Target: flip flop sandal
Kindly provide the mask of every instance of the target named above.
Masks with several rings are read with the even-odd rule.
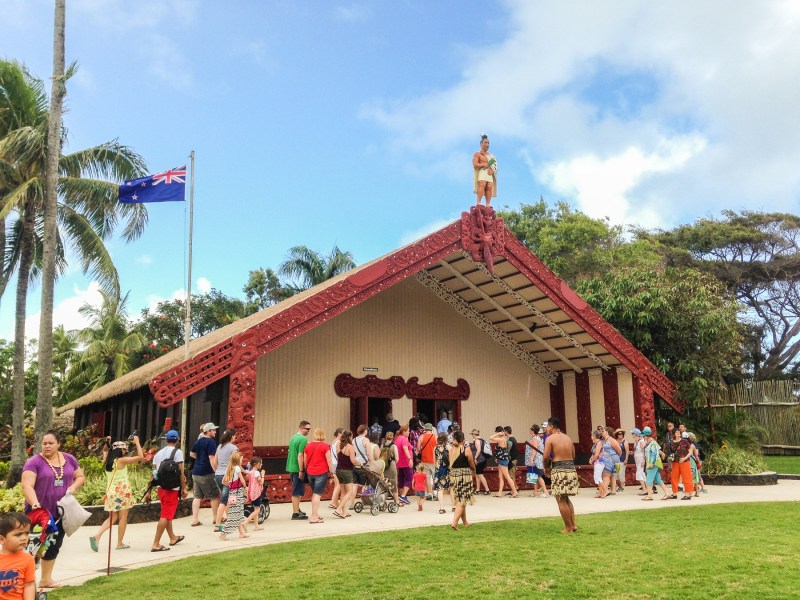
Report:
[[[161,552],[168,551],[171,549],[162,545],[158,548],[151,548],[151,552]]]
[[[126,544],[121,545],[123,546],[119,546],[114,549],[118,550],[123,550],[130,549],[130,546]]]
[[[442,509],[439,509],[439,514],[446,514],[446,510]]]
[[[201,522],[197,522],[195,523],[191,523],[190,526],[193,527],[202,526],[202,524]]]
[[[642,501],[653,501],[653,498],[642,498]]]
[[[346,518],[345,516],[341,514],[334,510],[332,514],[337,517],[342,519]]]
[[[322,519],[320,519],[316,521],[309,521],[309,524],[319,524],[324,523],[324,520]]]
[[[176,545],[185,539],[185,536],[177,536],[175,542],[170,542],[169,546],[174,546]]]
[[[89,541],[92,551],[97,552],[98,552],[98,543],[96,539],[92,536],[90,536]]]

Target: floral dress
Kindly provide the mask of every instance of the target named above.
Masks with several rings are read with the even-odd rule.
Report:
[[[112,471],[106,471],[107,480],[107,484],[105,504],[105,510],[109,512],[118,512],[123,510],[127,510],[133,507],[135,503],[128,478],[127,465],[118,468],[117,461],[115,459]]]
[[[449,473],[450,469],[449,464],[449,457],[447,447],[442,445],[437,445],[434,450],[436,469],[433,480],[433,490],[448,490],[450,486],[449,477]]]

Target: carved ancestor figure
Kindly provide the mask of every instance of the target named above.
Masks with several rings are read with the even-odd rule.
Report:
[[[486,205],[489,206],[492,198],[496,197],[497,193],[497,160],[489,151],[490,142],[488,136],[482,133],[480,144],[481,150],[473,154],[474,181],[474,192],[477,196],[477,204],[481,204],[481,198],[485,198]]]

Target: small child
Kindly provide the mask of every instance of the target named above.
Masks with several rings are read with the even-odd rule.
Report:
[[[247,503],[252,505],[253,510],[249,517],[244,521],[245,527],[249,522],[253,522],[255,531],[263,530],[264,528],[260,526],[258,522],[259,510],[262,503],[263,483],[264,473],[262,469],[262,459],[258,457],[253,457],[250,462],[250,469],[248,477],[247,494]]]
[[[423,510],[422,506],[426,498],[426,492],[427,476],[424,471],[424,467],[423,463],[419,463],[416,468],[416,471],[413,476],[412,486],[415,494],[418,500],[418,512]]]
[[[223,478],[223,484],[229,485],[230,492],[227,505],[228,507],[228,516],[223,529],[219,537],[222,541],[228,541],[228,536],[238,529],[239,537],[244,538],[249,537],[244,526],[244,514],[245,492],[247,486],[241,466],[242,462],[242,456],[240,452],[235,452],[231,455],[225,476]]]
[[[3,599],[26,600],[34,600],[36,591],[34,558],[24,550],[29,542],[30,520],[25,514],[15,512],[0,515],[0,571],[2,575],[0,582],[0,595]]]

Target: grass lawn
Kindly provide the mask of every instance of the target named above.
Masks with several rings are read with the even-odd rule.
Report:
[[[785,474],[800,474],[800,456],[765,456],[764,458],[770,470]]]
[[[678,506],[669,509],[578,515],[578,534],[560,535],[561,519],[549,518],[482,523],[456,533],[442,526],[295,542],[192,558],[95,579],[81,586],[52,592],[51,600],[101,598],[164,599],[176,591],[182,599],[215,596],[241,600],[269,598],[313,599],[444,598],[539,598],[667,599],[747,598],[772,599],[795,597],[800,586],[800,571],[797,567],[800,539],[794,524],[800,522],[800,502]]]

